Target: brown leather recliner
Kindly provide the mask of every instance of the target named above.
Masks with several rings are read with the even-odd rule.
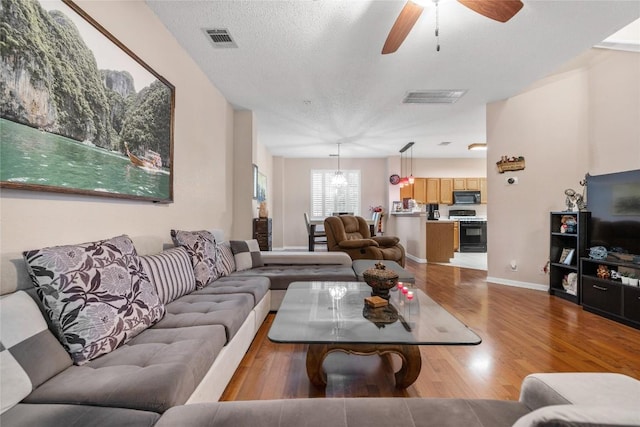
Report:
[[[327,247],[329,251],[341,251],[347,253],[353,260],[360,259],[391,260],[396,262],[404,268],[405,262],[405,251],[398,238],[393,236],[377,236],[371,237],[369,226],[364,218],[358,216],[348,215],[334,216],[325,218],[324,225],[325,231],[327,238]]]

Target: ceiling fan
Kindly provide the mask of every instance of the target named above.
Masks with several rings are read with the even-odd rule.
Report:
[[[395,52],[400,46],[411,30],[423,11],[424,7],[412,0],[408,0],[399,15],[390,31],[382,50],[382,54],[387,54]],[[500,22],[506,22],[514,16],[523,6],[522,0],[458,0],[459,3],[484,16]],[[438,0],[434,0],[437,6]]]

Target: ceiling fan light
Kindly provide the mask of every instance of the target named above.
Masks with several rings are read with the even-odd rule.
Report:
[[[486,151],[487,149],[487,144],[485,143],[473,143],[468,146],[468,150],[477,151],[482,151],[480,150]]]

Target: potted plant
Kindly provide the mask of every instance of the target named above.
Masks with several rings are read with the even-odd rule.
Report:
[[[629,284],[629,277],[630,273],[625,271],[624,271],[619,272],[619,274],[623,285],[624,284]]]
[[[639,280],[636,274],[635,273],[631,273],[629,276],[629,285],[634,286],[638,286]]]

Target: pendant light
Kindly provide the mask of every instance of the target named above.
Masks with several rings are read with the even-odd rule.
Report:
[[[408,180],[404,176],[403,172],[404,166],[404,155],[402,151],[401,152],[401,165],[400,176],[399,187],[402,188],[406,185],[408,185]]]
[[[411,151],[410,156],[411,154],[410,161],[410,175],[408,179],[409,183],[410,184],[414,184],[415,180],[415,179],[412,173],[412,164],[413,156],[412,152],[413,148],[413,142],[411,146]]]
[[[411,174],[409,177],[405,176],[400,179],[400,184],[401,186],[413,184],[415,180],[412,174],[412,151],[411,154]],[[407,144],[400,150],[401,156],[401,176],[402,174],[402,159],[405,152],[414,145],[414,142],[411,142]]]
[[[334,175],[332,179],[332,185],[336,187],[344,187],[347,185],[347,181],[343,173],[340,168],[340,143],[337,143],[338,148],[338,152],[337,156],[338,160],[338,165],[337,170]]]

